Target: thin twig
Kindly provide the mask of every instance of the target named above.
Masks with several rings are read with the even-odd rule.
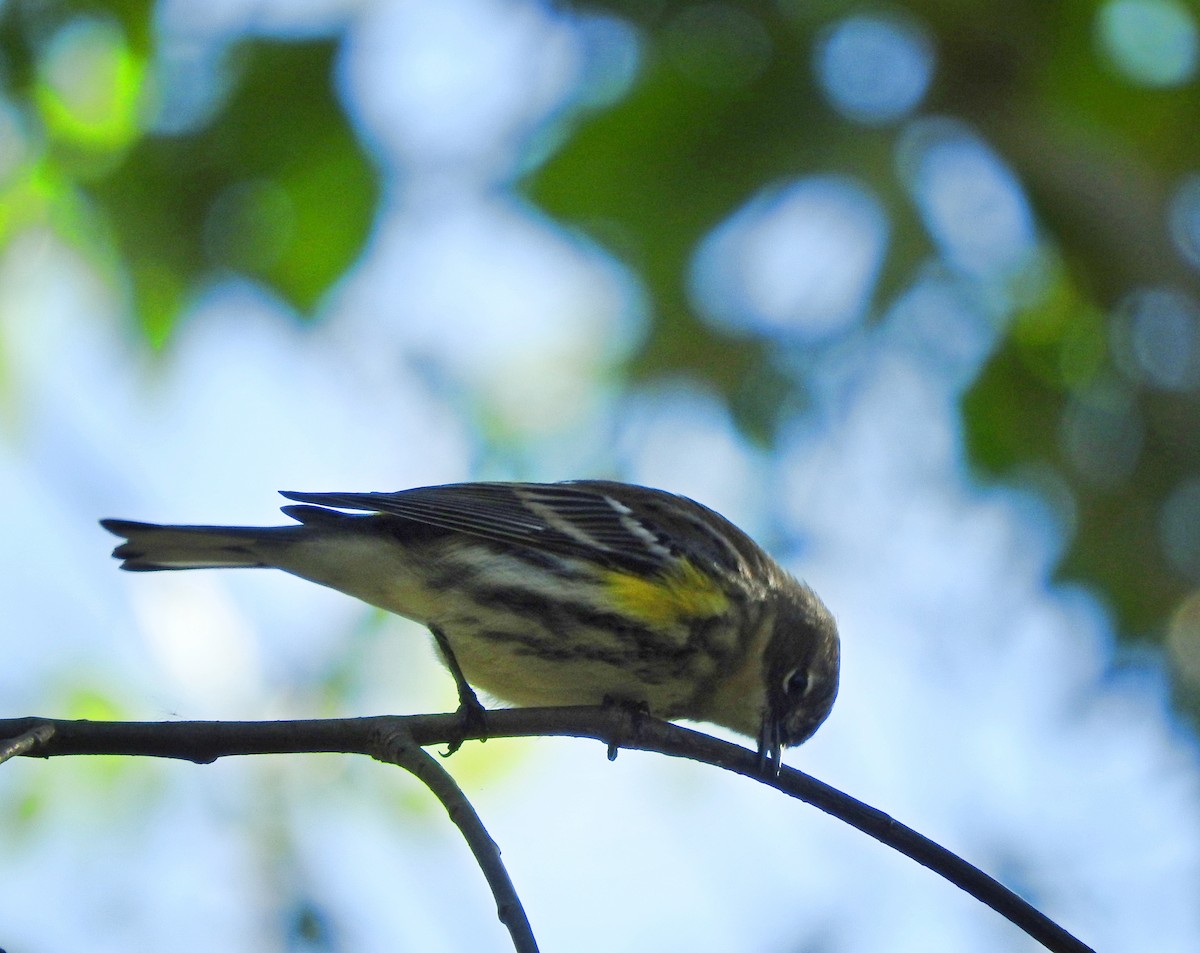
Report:
[[[50,723],[42,722],[13,738],[0,742],[0,764],[14,757],[28,754],[32,750],[48,742],[54,733],[54,728]]]
[[[801,772],[786,767],[776,776],[761,773],[756,752],[649,716],[633,723],[617,706],[492,710],[488,711],[487,737],[573,736],[596,739],[611,747],[626,747],[692,759],[742,774],[815,806],[922,864],[1001,914],[1053,953],[1090,953],[1094,951],[987,874],[893,818]],[[204,763],[230,755],[332,752],[374,754],[381,732],[405,730],[417,746],[446,744],[464,736],[463,720],[456,714],[276,722],[182,722],[148,723],[60,721],[36,718],[0,720],[0,738],[21,736],[43,724],[54,727],[52,738],[23,752],[24,756],[43,757],[86,754],[118,754],[176,758]],[[468,729],[465,738],[479,737]]]
[[[474,808],[452,777],[439,762],[414,742],[410,733],[401,727],[393,727],[379,733],[377,748],[372,754],[375,759],[402,767],[423,783],[440,800],[451,820],[460,830],[484,874],[496,900],[499,920],[508,928],[517,953],[538,953],[538,947],[528,919],[512,882],[502,861],[499,847],[490,836]]]

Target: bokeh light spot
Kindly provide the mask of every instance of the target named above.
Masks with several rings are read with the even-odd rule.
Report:
[[[364,138],[390,162],[400,162],[415,176],[506,175],[524,147],[527,137],[554,111],[570,101],[582,76],[579,43],[567,20],[546,5],[511,3],[506,0],[470,0],[456,3],[386,3],[365,5],[347,33],[340,77],[342,95]]]
[[[1173,662],[1174,670],[1195,687],[1200,685],[1200,589],[1192,591],[1178,606],[1172,616],[1168,627],[1166,643]]]
[[[861,183],[843,176],[818,176],[763,190],[712,232],[701,245],[694,260],[690,287],[699,310],[718,324],[737,330],[787,330],[808,337],[821,337],[843,330],[860,317],[868,304],[887,244],[888,221],[877,199]]]
[[[1168,497],[1161,508],[1159,523],[1160,540],[1168,560],[1175,569],[1187,578],[1200,581],[1200,477],[1194,477],[1183,482]]]
[[[643,50],[641,36],[632,24],[615,17],[595,15],[582,20],[579,25],[579,39],[582,49],[580,73],[576,91],[577,101],[586,107],[596,109],[616,103],[629,92],[637,78]]]
[[[1073,487],[1058,468],[1042,461],[1033,461],[1017,465],[1013,473],[1013,484],[1029,491],[1032,498],[1044,506],[1047,517],[1056,526],[1060,546],[1065,550],[1076,535],[1079,519],[1079,504]]]
[[[912,111],[924,96],[933,73],[934,61],[932,45],[925,31],[910,20],[884,15],[860,15],[846,18],[829,28],[818,41],[815,57],[815,70],[821,87],[832,106],[849,119],[868,124],[880,124],[895,121]]]
[[[48,129],[60,139],[99,150],[117,151],[127,144],[137,135],[143,65],[128,47],[120,27],[111,20],[80,17],[71,21],[57,32],[43,50],[39,63],[38,101]]]
[[[1200,382],[1200,305],[1189,294],[1172,288],[1156,287],[1139,289],[1128,296],[1114,314],[1111,338],[1111,345],[1117,365],[1133,380],[1167,390],[1188,390]]]
[[[1200,268],[1200,174],[1192,174],[1184,179],[1177,189],[1171,200],[1169,211],[1169,218],[1172,237],[1179,252],[1191,265]]]
[[[905,132],[896,151],[899,172],[919,210],[929,232],[948,262],[973,276],[1011,278],[1027,269],[1037,250],[1034,217],[1017,178],[988,145],[965,124],[945,118],[917,119]]]
[[[1135,467],[1143,444],[1144,422],[1132,395],[1125,389],[1111,383],[1097,385],[1072,397],[1065,410],[1062,421],[1062,442],[1067,456],[1078,473],[1088,482],[1100,487],[1114,487],[1124,482]]]
[[[999,327],[981,308],[967,283],[955,280],[940,264],[931,262],[925,266],[913,284],[899,296],[887,311],[881,326],[895,346],[918,355],[924,366],[934,369],[940,378],[956,381],[962,387],[970,386],[977,378],[980,368],[994,350]]]
[[[277,262],[293,237],[295,224],[294,203],[284,188],[272,180],[258,179],[238,183],[224,190],[213,202],[205,221],[205,246],[210,259],[219,264],[243,270],[260,271],[269,268]]]
[[[7,100],[0,99],[0,189],[6,188],[18,174],[19,170],[28,162],[33,151],[24,118],[18,110]]]
[[[1198,43],[1196,22],[1188,8],[1175,0],[1110,0],[1099,11],[1096,23],[1097,38],[1101,49],[1120,72],[1134,83],[1154,87],[1177,86],[1191,79],[1196,69]]]

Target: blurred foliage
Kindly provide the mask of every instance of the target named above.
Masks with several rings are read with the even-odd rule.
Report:
[[[227,269],[265,280],[296,307],[307,312],[357,256],[367,235],[377,193],[375,178],[330,91],[331,42],[283,43],[258,42],[239,45],[230,67],[238,78],[226,105],[210,125],[193,135],[144,137],[121,166],[94,187],[94,196],[106,213],[134,277],[140,314],[152,337],[165,336],[179,311],[181,297],[210,269]]]
[[[1064,478],[1075,500],[1075,534],[1061,573],[1097,585],[1113,603],[1124,631],[1161,640],[1173,609],[1198,582],[1167,564],[1157,526],[1163,500],[1182,480],[1200,473],[1200,392],[1162,390],[1128,381],[1146,429],[1135,469],[1118,484],[1098,484],[1078,472],[1064,451],[1062,422],[1072,398],[1121,375],[1112,357],[1110,317],[1132,290],[1154,284],[1196,296],[1199,276],[1173,246],[1166,217],[1173,188],[1200,165],[1200,85],[1194,80],[1172,88],[1139,88],[1105,63],[1096,48],[1095,2],[956,3],[920,0],[902,7],[925,25],[935,44],[938,67],[921,112],[958,117],[982,133],[1027,189],[1047,242],[1052,289],[1022,313],[963,402],[971,457],[987,474],[1011,475],[1046,466]],[[703,235],[767,182],[830,170],[858,176],[881,198],[892,223],[891,247],[874,297],[877,313],[916,275],[917,265],[934,251],[895,175],[896,128],[855,125],[826,106],[809,65],[820,30],[841,16],[873,8],[833,1],[730,5],[592,0],[576,7],[618,13],[642,26],[645,62],[639,84],[625,100],[587,122],[530,182],[532,193],[553,213],[595,232],[621,236],[617,250],[635,266],[662,312],[635,369],[644,375],[679,369],[717,382],[736,404],[745,380],[772,363],[768,347],[724,338],[696,316],[685,288],[688,264]],[[682,21],[700,6],[754,18],[771,53],[761,71],[730,80],[729,67],[699,76],[672,51]],[[786,399],[754,403],[757,419],[742,420],[753,432],[769,434],[791,408]],[[709,43],[713,60],[727,54],[728,34],[692,32],[691,43]],[[1196,689],[1182,686],[1185,702],[1200,703]]]
[[[936,51],[936,71],[921,112],[956,117],[978,131],[1018,176],[1033,204],[1046,245],[1051,290],[1023,309],[963,402],[971,456],[987,475],[1012,475],[1039,468],[1056,473],[1073,497],[1075,534],[1061,571],[1099,586],[1114,604],[1125,632],[1161,639],[1173,609],[1198,583],[1165,559],[1158,526],[1164,499],[1183,479],[1200,474],[1200,393],[1133,381],[1114,357],[1114,320],[1130,292],[1153,285],[1200,297],[1197,272],[1175,249],[1167,222],[1169,200],[1184,177],[1200,167],[1200,84],[1136,85],[1098,53],[1096,2],[913,0],[896,8],[925,29]],[[11,1],[0,7],[0,45],[5,85],[26,129],[25,158],[16,171],[0,169],[0,240],[39,218],[85,246],[132,287],[132,302],[150,341],[167,340],[184,301],[210,274],[233,270],[262,279],[305,312],[362,249],[378,192],[377,180],[330,90],[331,41],[243,42],[225,58],[226,93],[207,121],[179,135],[159,135],[135,123],[153,74],[154,37],[150,4]],[[542,208],[604,242],[638,274],[657,310],[645,345],[628,370],[637,378],[680,372],[706,379],[726,395],[746,433],[766,444],[805,398],[790,355],[778,342],[724,334],[698,318],[687,291],[687,272],[699,240],[765,185],[811,173],[837,172],[866,182],[890,218],[888,255],[874,292],[874,313],[881,312],[937,252],[895,170],[899,126],[855,124],[828,106],[814,78],[812,55],[821,32],[840,17],[873,8],[832,0],[777,0],[773,3],[687,3],[680,0],[587,0],[572,9],[618,15],[640,29],[641,70],[626,98],[577,119],[560,149],[519,184]],[[1142,430],[1135,467],[1119,481],[1098,481],[1079,471],[1064,446],[1063,422],[1080,400],[1111,383],[1129,393]],[[81,119],[47,79],[44,60],[55,36],[84,15],[110,25],[108,64],[96,74],[109,102],[99,118]]]
[[[292,305],[306,313],[359,254],[370,227],[378,192],[377,178],[332,92],[331,72],[335,41],[276,42],[245,40],[225,51],[215,94],[220,100],[206,121],[166,134],[145,125],[156,95],[150,3],[97,4],[19,1],[0,6],[0,47],[7,89],[18,109],[25,136],[24,162],[0,184],[0,240],[31,222],[46,222],[107,268],[110,278],[129,289],[132,308],[153,344],[165,342],[189,295],[215,274],[233,271],[266,281]]]

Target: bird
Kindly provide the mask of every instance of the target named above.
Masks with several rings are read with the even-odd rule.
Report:
[[[758,740],[759,757],[778,765],[782,749],[805,742],[827,718],[838,693],[841,639],[833,616],[812,589],[792,576],[742,530],[707,506],[668,491],[612,481],[580,480],[556,483],[472,482],[413,488],[396,492],[280,492],[294,504],[281,509],[294,523],[267,527],[164,525],[120,519],[101,519],[101,525],[124,540],[112,552],[126,571],[272,567],[331,588],[429,627],[458,686],[463,707],[470,707],[476,687],[501,702],[517,706],[628,704],[661,719],[712,723]]]

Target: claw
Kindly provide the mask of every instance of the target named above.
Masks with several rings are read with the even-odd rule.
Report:
[[[642,720],[650,715],[649,706],[643,701],[632,701],[612,696],[605,696],[602,703],[606,707],[614,708],[624,713],[629,725],[628,734],[636,735],[639,731]],[[610,740],[607,747],[607,757],[610,762],[616,760],[621,745],[621,737],[617,736]]]
[[[466,697],[460,693],[460,703],[456,713],[459,719],[460,737],[453,741],[449,742],[445,751],[440,753],[441,757],[448,758],[460,749],[468,737],[478,735],[481,742],[486,742],[486,708],[479,702],[475,692],[468,687]]]
[[[430,624],[429,629],[433,636],[454,679],[459,698],[459,706],[456,712],[459,718],[461,734],[459,738],[449,743],[446,750],[440,754],[444,758],[448,758],[460,749],[469,735],[481,734],[480,741],[486,741],[486,710],[469,684],[445,635],[439,627]]]

